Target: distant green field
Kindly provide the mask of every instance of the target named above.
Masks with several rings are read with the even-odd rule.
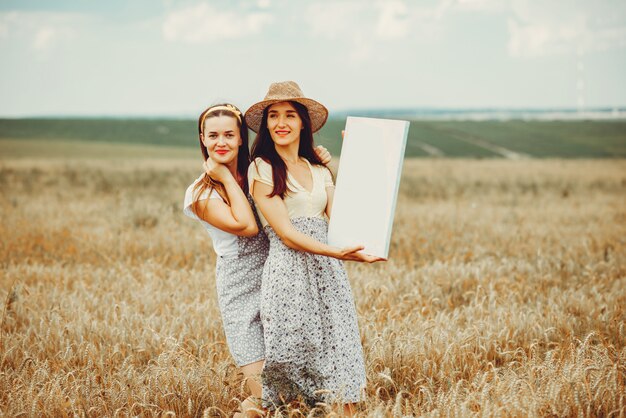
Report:
[[[548,157],[571,158],[597,158],[626,157],[626,121],[479,121],[420,121],[411,121],[406,151],[406,155],[412,157],[440,156],[449,157],[466,157],[489,158],[506,156],[508,151],[526,156],[541,158]],[[334,153],[338,152],[340,143],[334,139],[339,137],[346,121],[330,120],[320,134],[321,138],[319,142],[325,145]]]
[[[31,139],[0,139],[0,158],[14,159],[19,158],[37,158],[54,159],[69,158],[73,159],[82,158],[112,159],[123,158],[179,159],[196,158],[201,165],[201,153],[191,147],[155,145],[147,144],[81,141],[77,140],[70,141],[58,139],[53,140]]]
[[[406,153],[407,157],[522,158],[526,157],[591,158],[626,158],[626,121],[479,121],[411,121]],[[155,153],[164,156],[181,152],[186,155],[185,151],[172,151],[179,148],[186,148],[190,150],[198,146],[195,120],[151,119],[0,119],[0,147],[1,155],[9,158],[29,155],[43,151],[41,146],[54,140],[60,150],[71,154],[95,152],[113,156],[117,152],[105,147],[106,143],[118,143],[142,145],[159,145],[162,150]],[[329,120],[315,140],[330,149],[334,155],[339,155],[341,146],[341,131],[345,124],[345,119]],[[140,150],[130,147],[127,152],[143,155],[148,148]],[[84,144],[85,140],[99,146],[82,148],[77,142]],[[24,141],[37,140],[29,145]]]

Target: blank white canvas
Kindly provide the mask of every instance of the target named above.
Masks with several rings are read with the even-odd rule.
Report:
[[[328,238],[329,244],[340,247],[359,245],[365,245],[364,252],[371,255],[387,258],[399,185],[409,126],[408,121],[356,117],[348,117],[345,130],[331,216],[329,225]]]

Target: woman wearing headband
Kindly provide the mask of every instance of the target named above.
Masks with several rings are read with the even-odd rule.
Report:
[[[248,128],[239,109],[229,104],[220,104],[208,108],[199,116],[198,127],[200,147],[204,160],[204,173],[187,188],[184,201],[184,214],[201,222],[211,238],[217,256],[216,269],[216,282],[218,302],[229,349],[237,366],[241,367],[252,395],[257,398],[261,398],[261,388],[257,378],[263,366],[264,352],[263,330],[259,314],[262,269],[268,253],[268,240],[264,233],[259,231],[259,222],[251,198],[248,193],[247,170],[249,165]],[[257,406],[252,399],[246,399],[241,407],[245,409]],[[323,147],[317,151],[327,160],[331,157]]]
[[[320,129],[326,121],[328,113],[323,105],[304,96],[295,82],[272,83],[264,100],[254,105],[246,112],[245,119],[251,129],[258,133],[252,148],[253,161],[248,170],[249,186],[270,243],[269,253],[263,272],[261,312],[265,338],[265,362],[262,381],[265,406],[270,407],[300,399],[312,406],[319,401],[343,405],[343,413],[354,413],[353,404],[360,401],[365,383],[365,369],[354,303],[349,282],[341,260],[372,262],[382,260],[359,252],[363,247],[340,249],[327,244],[327,218],[331,211],[334,189],[331,173],[313,151],[313,133]]]

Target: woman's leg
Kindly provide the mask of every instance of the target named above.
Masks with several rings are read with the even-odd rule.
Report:
[[[256,362],[241,367],[247,385],[252,395],[244,400],[241,404],[241,411],[234,414],[233,418],[254,417],[262,416],[257,411],[262,409],[260,400],[262,395],[262,388],[260,378],[264,363],[264,359]]]
[[[264,360],[259,360],[261,361],[254,362],[241,367],[244,377],[252,395],[257,398],[261,398],[262,394],[262,389],[261,382],[260,378],[264,363]]]
[[[350,404],[344,404],[343,407],[343,416],[350,417],[354,416],[356,414],[357,410],[357,404],[353,403],[348,403]]]

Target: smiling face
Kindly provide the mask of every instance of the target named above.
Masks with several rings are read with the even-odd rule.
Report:
[[[290,102],[281,102],[272,105],[268,108],[267,121],[267,126],[273,142],[278,146],[288,146],[295,142],[299,142],[302,128],[302,120],[295,108]]]
[[[229,164],[236,160],[242,141],[236,118],[228,116],[222,115],[221,116],[209,117],[204,121],[203,142],[208,151],[210,158],[219,163],[225,164]]]

